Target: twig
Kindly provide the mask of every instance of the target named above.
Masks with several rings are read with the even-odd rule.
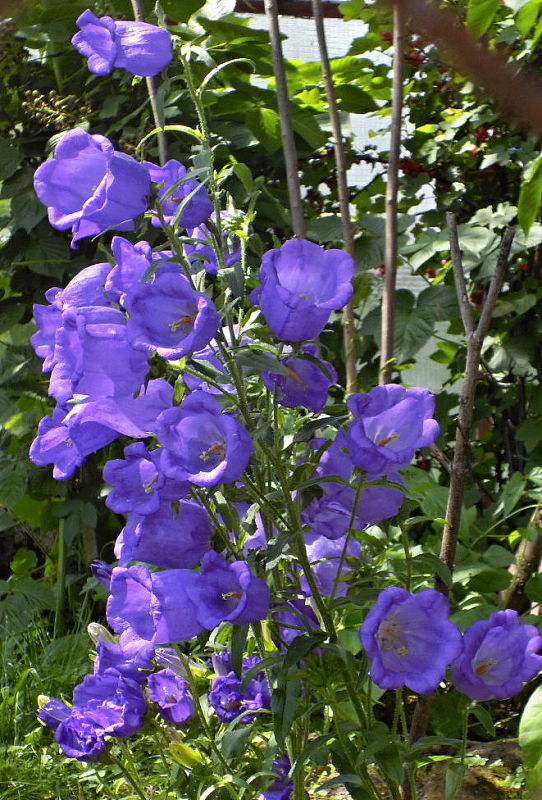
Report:
[[[269,35],[271,44],[274,76],[275,76],[278,107],[279,112],[289,200],[294,235],[301,238],[305,238],[305,222],[303,212],[299,179],[297,153],[293,131],[285,72],[280,30],[278,16],[277,0],[265,0],[265,10],[269,26]]]
[[[158,130],[157,135],[160,165],[163,166],[167,160],[167,142],[166,133],[163,128],[158,107],[156,83],[154,77],[149,76],[145,78],[153,117],[155,126]],[[135,20],[139,22],[144,22],[145,18],[143,6],[141,0],[131,0]]]
[[[395,3],[393,7],[393,38],[394,42],[390,142],[386,192],[385,243],[385,273],[382,305],[380,374],[379,382],[384,385],[391,381],[393,370],[395,319],[395,294],[398,250],[397,201],[399,181],[398,166],[400,152],[403,94],[404,24],[400,4]]]
[[[334,148],[339,205],[345,250],[354,258],[354,247],[353,228],[350,214],[348,190],[346,160],[339,113],[327,45],[324,23],[322,0],[312,0],[313,13],[317,36],[320,58],[324,80],[334,141]],[[348,394],[355,393],[357,383],[354,316],[353,302],[351,300],[343,310],[343,338],[346,378],[346,390]]]
[[[477,327],[473,325],[470,307],[465,307],[468,300],[458,241],[456,219],[454,214],[448,212],[447,217],[451,250],[454,255],[454,274],[456,278],[456,290],[466,335],[467,356],[464,380],[459,405],[454,454],[450,469],[450,486],[443,535],[439,557],[451,572],[453,569],[458,538],[466,477],[470,471],[469,459],[471,431],[477,380],[479,372],[482,346],[487,333],[497,297],[502,285],[515,232],[513,228],[507,227],[502,237],[495,272],[491,280],[485,303]],[[411,745],[425,734],[430,715],[433,694],[419,696],[412,721],[410,737]],[[438,574],[435,578],[435,587],[447,596],[449,589]],[[411,796],[406,792],[405,800]]]
[[[494,275],[493,275],[478,324],[473,329],[470,308],[466,311],[464,296],[465,285],[463,269],[460,258],[454,268],[454,273],[461,271],[464,279],[456,284],[456,289],[465,329],[467,345],[467,355],[464,382],[459,404],[454,456],[452,460],[450,485],[440,557],[449,569],[453,569],[459,529],[466,476],[470,471],[468,458],[477,379],[479,372],[482,346],[488,331],[491,318],[497,298],[503,282],[515,230],[507,227],[503,235]],[[457,239],[456,217],[451,213],[447,213],[447,220],[450,233],[450,242]],[[437,575],[436,582],[437,588],[447,595],[448,589]]]

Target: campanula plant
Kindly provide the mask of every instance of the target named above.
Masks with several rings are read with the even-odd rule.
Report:
[[[86,10],[72,42],[97,75],[119,67],[141,76],[156,76],[177,54],[184,84],[198,115],[196,171],[171,158],[161,166],[118,152],[107,138],[78,128],[63,135],[52,158],[37,168],[34,185],[54,228],[73,231],[72,245],[99,234],[108,259],[84,269],[63,288],[53,287],[34,311],[39,329],[32,339],[57,406],[41,422],[29,455],[37,467],[52,465],[54,479],[70,480],[91,453],[99,451],[105,504],[118,518],[118,537],[107,546],[111,562],[93,561],[93,574],[108,592],[105,615],[109,628],[96,642],[93,671],[74,688],[72,705],[51,697],[38,713],[66,756],[91,764],[107,760],[144,800],[145,765],[136,766],[122,740],[142,736],[148,754],[167,769],[165,793],[202,800],[212,794],[249,800],[303,800],[316,774],[313,763],[335,770],[367,800],[378,800],[383,783],[393,800],[418,751],[411,750],[402,688],[424,696],[445,682],[473,700],[511,697],[540,671],[542,638],[536,629],[506,610],[475,623],[463,633],[450,616],[450,600],[427,584],[434,553],[411,554],[408,532],[412,493],[402,471],[440,435],[431,391],[392,383],[346,395],[327,331],[337,328],[337,313],[353,298],[356,272],[364,267],[345,251],[298,237],[268,246],[252,234],[253,195],[240,210],[229,192],[230,163],[221,171],[206,117],[205,90],[214,73],[198,88],[193,67],[199,45],[174,43],[165,28],[100,17]],[[388,721],[384,691],[395,690],[395,712]],[[109,235],[109,229],[132,232],[131,238]]]

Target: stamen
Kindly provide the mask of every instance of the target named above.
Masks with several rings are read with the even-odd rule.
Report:
[[[287,371],[291,378],[298,382],[304,389],[306,385],[306,384],[300,377],[292,368],[288,367],[286,367]]]
[[[497,663],[497,659],[488,659],[483,662],[478,666],[474,670],[477,675],[481,675],[485,674],[491,666]]]
[[[221,596],[223,600],[227,600],[228,598],[233,597],[239,599],[242,597],[242,592],[234,591],[230,592],[222,593],[222,595]]]
[[[215,443],[200,454],[200,458],[203,462],[208,461],[212,454],[219,452],[224,456],[225,450],[225,445],[222,443]]]
[[[385,446],[391,442],[391,441],[399,439],[399,433],[395,433],[375,443],[377,447],[381,447]]]
[[[143,488],[145,493],[152,493],[154,484],[157,482],[159,476],[157,474],[147,483],[142,485],[142,489]]]
[[[187,316],[181,317],[180,319],[169,324],[170,329],[174,332],[183,326],[188,325],[193,326],[195,320],[195,316]]]

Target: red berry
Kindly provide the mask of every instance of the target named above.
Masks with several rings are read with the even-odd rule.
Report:
[[[529,271],[529,265],[527,262],[523,261],[524,262],[520,262],[518,266],[520,270],[525,272]]]
[[[416,50],[413,50],[406,54],[405,58],[406,62],[414,66],[417,66],[425,62],[425,58],[423,54]]]
[[[380,36],[383,41],[388,43],[391,44],[393,43],[393,33],[390,31],[386,30],[382,32],[381,32]]]
[[[436,277],[436,270],[433,268],[429,268],[426,270],[426,274],[428,278],[433,279]]]
[[[385,266],[384,264],[380,264],[377,268],[377,269],[382,277],[384,277],[386,272]]]
[[[476,132],[475,136],[478,142],[481,143],[488,141],[490,135],[489,132],[489,127],[490,127],[488,123],[485,123],[479,127]]]

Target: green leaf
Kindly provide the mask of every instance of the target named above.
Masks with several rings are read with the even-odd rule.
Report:
[[[348,113],[357,113],[364,114],[376,110],[377,105],[369,93],[357,86],[350,84],[342,84],[335,87],[336,96],[341,110]]]
[[[289,375],[288,369],[277,359],[270,355],[250,349],[241,349],[234,354],[234,359],[239,366],[251,368],[260,371],[264,370],[270,372],[287,376]]]
[[[421,291],[418,296],[417,303],[417,308],[429,313],[435,321],[450,321],[459,314],[456,293],[454,287],[443,285],[431,286]]]
[[[307,228],[307,236],[319,242],[341,241],[343,237],[343,230],[341,218],[338,214],[325,214],[309,221]]]
[[[534,767],[542,757],[542,686],[539,686],[530,697],[524,709],[520,720],[519,729],[519,744],[523,751],[525,768]]]
[[[313,149],[320,149],[328,140],[329,134],[321,128],[316,118],[308,108],[292,103],[290,108],[292,120],[292,126],[295,132],[306,141],[309,146]]]
[[[527,37],[536,23],[540,10],[541,4],[540,0],[528,0],[519,10],[516,15],[514,21],[517,28],[523,36]]]
[[[232,629],[230,642],[231,646],[231,657],[232,667],[237,676],[241,678],[242,672],[243,655],[248,635],[248,624],[243,625],[233,625]]]
[[[281,146],[280,117],[276,111],[272,109],[261,107],[253,110],[246,113],[246,123],[248,127],[253,133],[268,153],[275,153]]]
[[[12,572],[21,575],[30,573],[37,565],[38,561],[36,553],[25,548],[19,548],[15,554],[10,564],[10,568]]]
[[[542,198],[542,154],[529,164],[524,173],[524,177],[521,185],[518,204],[518,220],[526,237],[530,228],[537,216],[540,206]]]
[[[467,766],[458,762],[452,762],[448,767],[446,772],[445,791],[445,800],[455,800],[460,788],[467,769]]]
[[[272,697],[272,705],[275,735],[278,745],[282,746],[286,737],[291,731],[292,724],[297,712],[298,699],[300,698],[301,682],[299,678],[292,678],[278,685],[273,692]]]
[[[467,11],[466,25],[469,31],[474,38],[480,37],[490,28],[496,13],[499,6],[499,0],[469,0]]]
[[[186,768],[192,770],[199,765],[203,764],[204,760],[203,756],[196,750],[180,742],[172,742],[169,746],[169,751],[172,757],[177,763]]]
[[[4,139],[0,141],[0,180],[2,181],[10,177],[16,170],[20,162],[20,152],[17,146],[10,141]]]

